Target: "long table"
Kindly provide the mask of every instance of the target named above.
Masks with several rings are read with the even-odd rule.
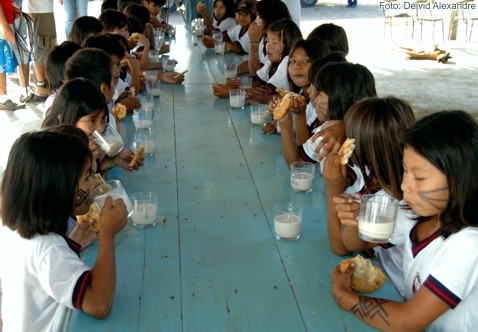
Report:
[[[129,194],[139,191],[153,191],[159,195],[158,214],[167,217],[152,228],[135,228],[130,221],[117,237],[116,246],[117,266],[117,282],[115,299],[111,313],[106,319],[98,320],[78,311],[70,311],[64,320],[64,331],[358,331],[374,330],[352,315],[339,309],[332,297],[330,287],[330,274],[342,258],[333,255],[329,248],[326,227],[326,205],[323,181],[317,173],[312,194],[293,192],[290,187],[288,169],[283,160],[279,135],[261,135],[259,126],[251,124],[248,105],[242,110],[230,109],[227,99],[214,98],[210,83],[223,80],[222,67],[225,62],[239,62],[241,57],[233,55],[215,55],[213,50],[194,45],[192,37],[186,29],[178,26],[176,38],[171,44],[172,54],[179,62],[177,70],[190,69],[183,85],[162,85],[160,97],[155,99],[154,129],[156,133],[156,155],[145,157],[145,166],[135,173],[113,168],[108,174],[108,179],[119,179]],[[303,207],[302,235],[298,241],[279,241],[274,236],[272,206],[281,202],[295,202]],[[135,135],[131,117],[126,117],[118,127],[128,146]],[[375,295],[395,299],[400,297],[388,280]],[[84,250],[83,259],[93,265],[96,255],[97,243]]]

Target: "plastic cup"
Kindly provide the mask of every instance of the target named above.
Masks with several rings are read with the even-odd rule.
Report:
[[[291,186],[294,191],[300,192],[304,192],[308,193],[312,191],[315,171],[315,164],[308,162],[304,162],[295,162],[290,165],[290,180]]]
[[[133,123],[134,124],[136,129],[138,130],[142,130],[146,129],[148,130],[152,129],[153,123],[153,112],[151,111],[147,111],[140,108],[139,109],[135,109],[132,117]]]
[[[137,151],[141,146],[144,148],[143,155],[154,156],[156,149],[156,135],[154,130],[139,130],[135,132],[133,140],[131,146],[132,150]]]
[[[132,212],[131,217],[134,226],[142,228],[147,227],[154,226],[157,218],[157,210],[158,198],[156,193],[150,192],[138,192],[131,195],[132,207]]]
[[[106,122],[104,130],[100,132],[96,130],[93,133],[95,143],[110,157],[114,156],[120,152],[124,146],[124,142],[121,136],[112,125]]]
[[[225,52],[225,42],[221,41],[215,41],[214,44],[214,49],[216,54],[224,54]]]
[[[94,200],[101,210],[103,206],[106,198],[111,196],[114,202],[117,198],[122,198],[126,206],[128,212],[128,216],[130,216],[133,210],[132,204],[129,197],[126,193],[124,188],[119,180],[110,180],[95,189],[95,195]]]
[[[277,240],[299,240],[301,233],[302,209],[299,205],[292,203],[281,203],[275,205],[273,209],[274,215],[274,230]]]
[[[225,64],[224,67],[224,75],[226,79],[236,78],[237,76],[237,65],[233,63],[229,63],[231,64]]]
[[[395,224],[395,220],[399,204],[397,200],[388,196],[382,195],[362,195],[360,202],[360,209],[358,223],[359,237],[368,242],[381,243],[388,243],[393,233]]]
[[[250,118],[252,123],[262,125],[268,121],[268,109],[266,104],[251,104],[250,107],[251,112],[250,114]]]
[[[230,92],[230,105],[232,108],[239,109],[244,109],[246,96],[246,91],[241,89],[231,89]]]

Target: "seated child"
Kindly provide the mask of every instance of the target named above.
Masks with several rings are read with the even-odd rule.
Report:
[[[197,7],[196,6],[198,12],[204,20],[207,27],[206,34],[210,34],[214,31],[220,31],[222,32],[227,31],[233,28],[237,25],[235,18],[234,4],[234,0],[214,0],[213,5],[212,21],[207,11],[206,4],[203,2],[198,2]]]
[[[79,258],[76,245],[65,236],[69,216],[86,214],[93,200],[92,157],[85,140],[73,135],[57,132],[40,131],[24,133],[18,138],[11,148],[1,187],[1,218],[3,225],[0,229],[0,278],[2,285],[2,317],[4,331],[57,331],[61,329],[61,322],[68,309],[81,310],[92,317],[101,318],[108,316],[114,299],[116,274],[115,265],[115,236],[126,225],[128,212],[122,199],[107,198],[101,213],[101,226],[99,232],[99,243],[97,259],[93,267],[88,266]]]

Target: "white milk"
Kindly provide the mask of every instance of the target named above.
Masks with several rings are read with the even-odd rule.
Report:
[[[137,129],[148,129],[152,127],[152,120],[135,120],[133,121],[136,128]]]
[[[234,96],[230,97],[230,106],[234,108],[243,108],[245,105],[245,95],[241,95],[237,96]]]
[[[395,221],[393,218],[386,216],[377,216],[376,219],[377,219],[375,223],[372,223],[367,221],[359,220],[358,226],[359,230],[359,234],[365,236],[371,240],[382,241],[388,242],[393,232],[394,228]]]
[[[313,175],[309,173],[301,172],[297,172],[299,173],[295,173],[291,174],[291,186],[294,190],[301,191],[308,191],[312,190],[313,182]]]
[[[155,222],[157,214],[157,209],[156,205],[149,203],[139,203],[141,204],[137,204],[133,212],[131,217],[134,223],[135,224],[140,226],[149,225]]]
[[[289,213],[286,213],[278,215],[274,218],[274,230],[277,236],[281,238],[288,239],[294,239],[300,237],[301,227],[301,219],[297,215]]]
[[[143,141],[141,142],[141,146],[143,146],[144,150],[143,152],[146,154],[154,154],[155,150],[155,141],[151,141],[147,140],[149,141]]]
[[[224,74],[226,79],[228,79],[235,78],[237,75],[237,70],[226,70]]]
[[[251,111],[251,122],[254,124],[264,124],[267,120],[267,112],[258,110],[260,111]]]

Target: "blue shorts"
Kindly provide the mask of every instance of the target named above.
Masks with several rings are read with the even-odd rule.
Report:
[[[11,48],[10,49],[9,43],[2,39],[0,39],[0,73],[14,73],[18,65],[18,63],[15,55]]]

